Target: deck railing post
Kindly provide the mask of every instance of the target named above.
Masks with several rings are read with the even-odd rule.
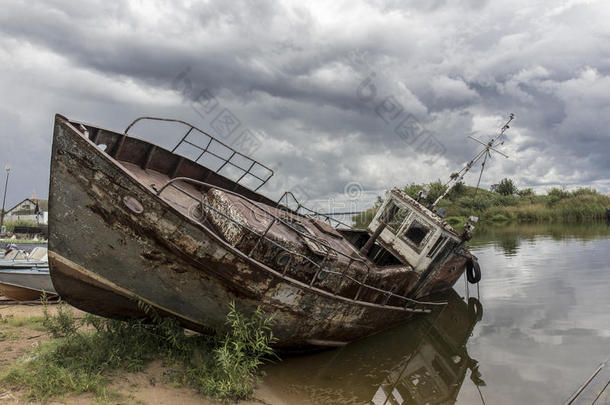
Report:
[[[256,161],[253,161],[249,168],[246,170],[244,170],[244,172],[240,178],[235,182],[238,183],[248,174],[250,174],[250,170],[253,168],[256,163]]]
[[[201,157],[206,153],[213,140],[214,139],[210,137],[210,138],[205,148],[198,148],[202,151],[199,155],[195,160],[195,162],[198,162]]]
[[[317,278],[319,274],[322,270],[322,267],[318,267],[318,269],[312,278],[312,279],[309,285],[311,286],[309,287],[313,286],[313,285]]]
[[[173,154],[177,149],[183,142],[188,136],[192,131],[193,129],[192,125],[187,132],[176,145],[171,151]]]
[[[273,218],[273,219],[266,228],[263,234],[260,235],[256,243],[252,249],[250,251],[248,255],[248,257],[251,257],[253,253],[258,246],[262,240],[262,239],[266,237],[266,235],[275,222],[275,218]]]
[[[292,260],[293,255],[290,255],[288,260],[286,264],[282,273],[282,276],[285,276],[290,265]]]
[[[237,152],[235,151],[233,151],[233,152],[229,158],[225,160],[224,164],[219,167],[216,171],[216,173],[218,173],[225,167],[227,163],[229,163],[232,158],[234,157]]]

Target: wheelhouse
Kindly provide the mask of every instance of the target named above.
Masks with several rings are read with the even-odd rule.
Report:
[[[417,271],[425,271],[432,264],[445,256],[462,242],[460,236],[445,222],[437,215],[403,192],[397,189],[392,189],[386,193],[386,199],[369,225],[368,230],[372,233],[380,233],[376,242],[397,256],[404,259]]]

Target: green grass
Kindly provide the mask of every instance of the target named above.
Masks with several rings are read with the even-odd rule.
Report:
[[[468,219],[466,217],[458,216],[449,216],[451,217],[446,217],[445,220],[452,226],[456,228],[462,228]]]
[[[546,195],[538,195],[529,189],[521,191],[513,195],[503,195],[499,193],[467,186],[461,185],[454,189],[438,204],[437,208],[442,208],[446,211],[445,220],[457,229],[461,229],[467,218],[473,215],[479,217],[479,222],[500,224],[514,222],[528,223],[543,222],[580,222],[590,220],[600,220],[605,218],[605,210],[610,208],[610,197],[589,188],[581,188],[571,191],[556,188],[549,190]],[[373,208],[358,216],[353,218],[355,227],[363,228],[367,226],[380,205],[379,200]],[[444,187],[438,182],[428,184],[430,191],[428,196],[422,203],[427,207],[444,191]],[[412,184],[404,188],[405,192],[415,198],[424,185]]]
[[[33,316],[31,317],[6,317],[0,318],[0,324],[3,324],[17,328],[20,327],[26,327],[32,330],[39,331],[45,331],[46,329],[43,324],[44,318],[41,316]]]
[[[0,342],[8,340],[13,340],[19,338],[19,334],[15,331],[11,330],[1,330],[0,333]]]
[[[238,312],[233,304],[228,310],[226,327],[214,336],[204,336],[196,334],[186,334],[173,318],[160,318],[150,309],[146,308],[153,321],[140,320],[122,321],[106,319],[88,315],[78,321],[66,304],[59,304],[55,315],[50,315],[45,309],[42,323],[53,337],[49,342],[44,343],[0,376],[0,382],[14,388],[27,390],[27,399],[45,402],[51,399],[73,394],[90,392],[100,401],[116,400],[117,393],[108,389],[113,377],[120,371],[141,372],[152,360],[161,359],[167,367],[171,382],[196,389],[201,394],[225,401],[249,398],[258,384],[261,374],[258,368],[273,352],[270,346],[275,340],[271,332],[271,318],[265,317],[259,309],[248,317]]]
[[[31,244],[47,243],[46,242],[46,240],[40,239],[41,240],[27,239],[18,239],[2,238],[4,239],[0,239],[0,242],[7,243]]]

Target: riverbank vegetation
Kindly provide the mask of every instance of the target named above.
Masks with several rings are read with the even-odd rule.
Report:
[[[6,232],[9,233],[13,233],[16,226],[17,227],[33,227],[37,225],[36,222],[29,220],[25,220],[21,219],[19,220],[15,220],[11,221],[7,220],[2,224],[6,227]]]
[[[477,189],[460,183],[438,204],[437,209],[442,208],[445,212],[445,220],[455,226],[461,226],[469,216],[473,215],[479,217],[479,221],[485,223],[528,222],[574,222],[605,218],[606,209],[610,209],[610,197],[590,188],[579,188],[571,191],[561,188],[552,188],[545,194],[537,194],[530,188],[518,190],[511,179],[503,179],[499,184],[492,186],[491,190]],[[418,194],[425,187],[429,188],[428,196],[419,202],[429,207],[446,189],[439,181],[424,185],[411,184],[402,189],[410,196],[417,199]],[[353,217],[354,225],[361,228],[366,227],[379,207],[381,200],[379,200],[374,207],[357,216]]]
[[[28,399],[45,402],[50,399],[90,392],[100,401],[120,401],[121,394],[109,388],[113,377],[122,371],[131,372],[141,372],[151,361],[161,359],[166,370],[164,376],[174,385],[190,387],[202,394],[223,401],[230,401],[249,398],[262,378],[259,366],[274,354],[270,346],[275,341],[271,331],[271,319],[265,316],[258,310],[248,317],[238,312],[233,304],[228,310],[225,327],[212,337],[184,331],[173,318],[160,318],[149,308],[144,307],[153,320],[139,320],[123,321],[106,319],[88,314],[78,320],[67,305],[60,304],[53,316],[45,308],[43,318],[35,320],[48,331],[52,339],[39,345],[35,350],[0,375],[0,384],[25,391]]]

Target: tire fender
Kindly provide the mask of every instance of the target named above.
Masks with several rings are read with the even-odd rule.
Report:
[[[469,259],[466,264],[466,273],[468,282],[472,284],[474,284],[478,283],[481,279],[481,270],[477,260],[471,259]]]
[[[470,297],[468,301],[468,312],[471,317],[475,323],[481,321],[482,317],[483,317],[483,307],[481,303],[478,299],[474,297]]]

